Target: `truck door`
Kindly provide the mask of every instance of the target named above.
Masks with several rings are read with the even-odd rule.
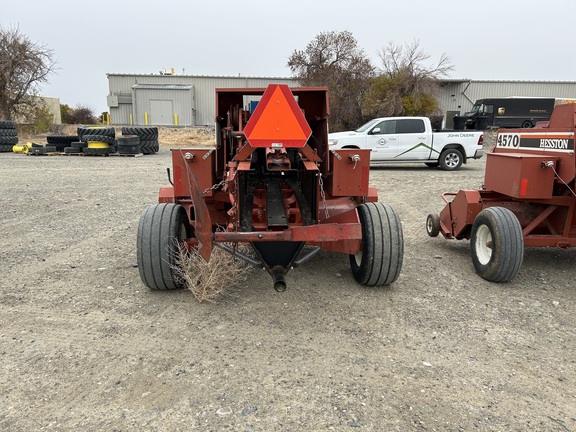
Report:
[[[396,129],[398,120],[385,120],[378,123],[368,132],[367,139],[367,147],[371,149],[371,160],[382,160],[389,159],[392,155],[397,153],[398,145],[398,137],[396,133]]]
[[[398,145],[395,152],[390,159],[401,160],[424,160],[429,158],[432,144],[431,139],[431,132],[426,131],[426,127],[423,119],[414,118],[410,119],[404,119],[398,120],[397,129]]]

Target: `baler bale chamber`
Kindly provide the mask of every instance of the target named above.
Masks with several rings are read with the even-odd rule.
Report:
[[[522,264],[525,246],[534,247],[554,247],[565,250],[576,246],[576,194],[575,190],[576,160],[574,149],[574,129],[576,125],[576,104],[556,105],[549,122],[537,123],[534,129],[499,129],[495,146],[487,154],[484,183],[480,190],[461,190],[456,193],[444,193],[442,197],[446,204],[440,215],[432,214],[428,215],[426,226],[428,234],[434,238],[440,233],[447,239],[469,239],[473,264],[477,273],[486,280],[497,282],[508,282],[516,276]]]
[[[196,250],[208,262],[215,245],[253,265],[266,269],[272,275],[274,288],[278,291],[286,290],[285,277],[289,270],[305,263],[321,250],[349,255],[353,275],[360,284],[371,286],[388,285],[396,280],[401,270],[403,255],[402,227],[398,215],[392,207],[378,202],[377,191],[369,186],[370,163],[369,150],[329,150],[328,141],[329,104],[327,88],[294,88],[274,84],[266,88],[216,89],[216,147],[172,148],[172,186],[160,188],[159,203],[146,209],[140,218],[137,243],[138,266],[143,283],[151,289],[173,289],[183,287],[176,270],[178,251],[182,245],[190,251]],[[244,253],[237,247],[241,244],[250,244],[254,254]]]

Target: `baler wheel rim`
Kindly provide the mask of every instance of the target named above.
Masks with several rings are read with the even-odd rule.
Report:
[[[427,217],[426,224],[426,228],[427,234],[431,237],[436,237],[439,235],[440,229],[440,219],[439,215],[431,213]]]

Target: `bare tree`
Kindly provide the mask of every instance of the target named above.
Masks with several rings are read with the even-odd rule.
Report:
[[[446,76],[453,69],[450,58],[443,53],[438,62],[430,67],[424,63],[431,57],[421,50],[419,41],[415,41],[410,45],[399,45],[392,42],[377,52],[382,64],[382,68],[378,76],[373,80],[369,91],[367,92],[363,107],[366,115],[379,116],[410,115],[430,115],[435,114],[438,108],[436,97],[438,93],[440,79]]]
[[[320,33],[308,44],[304,50],[295,50],[289,58],[288,64],[294,76],[303,86],[327,86],[329,90],[330,106],[331,110],[330,121],[331,129],[336,130],[357,126],[362,123],[362,102],[366,91],[370,85],[370,80],[374,72],[374,68],[362,49],[359,48],[356,40],[350,32],[346,31],[339,32],[330,31]]]
[[[17,26],[5,29],[0,26],[0,119],[13,119],[15,115],[27,112],[37,104],[38,99],[35,98],[38,94],[41,85],[47,82],[47,77],[54,71],[55,63],[53,51],[44,45],[32,42],[27,36],[22,34]]]

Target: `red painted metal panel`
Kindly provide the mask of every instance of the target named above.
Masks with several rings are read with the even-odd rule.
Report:
[[[194,172],[198,181],[199,188],[203,191],[211,187],[216,183],[215,179],[214,158],[214,148],[190,148],[188,149],[172,149],[173,178],[174,178],[174,192],[176,197],[191,197],[190,186],[191,185],[189,173]]]
[[[552,197],[554,182],[554,170],[550,167],[546,167],[546,163],[551,161],[556,165],[556,158],[550,156],[518,153],[488,153],[487,158],[484,185],[486,189],[507,195],[514,198],[531,199],[544,199]]]
[[[341,149],[343,150],[330,151],[330,164],[332,168],[332,175],[329,179],[329,184],[328,189],[331,195],[336,197],[345,196],[367,196],[369,191],[370,150],[348,149]]]

